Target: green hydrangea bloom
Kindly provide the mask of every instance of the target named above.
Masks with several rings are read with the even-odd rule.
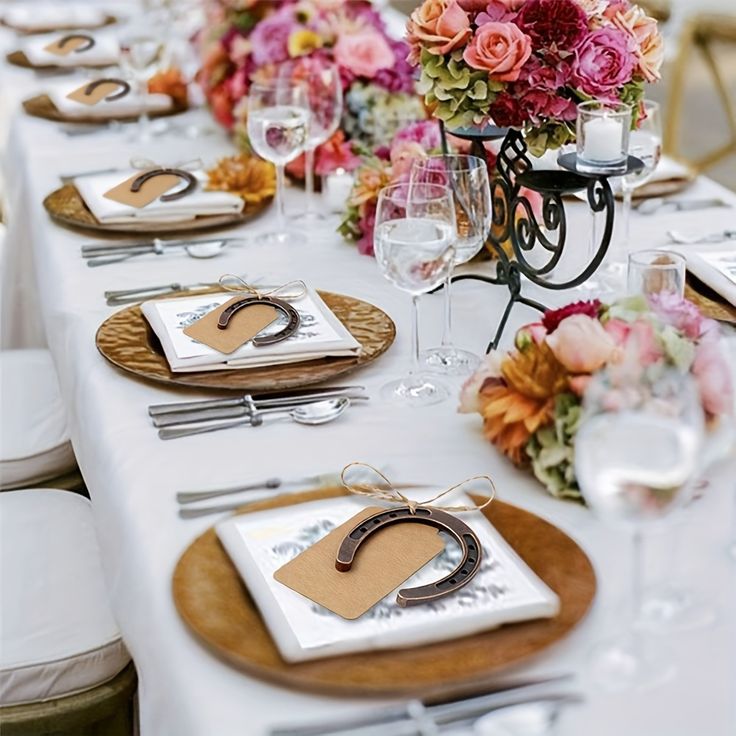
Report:
[[[574,473],[574,449],[573,438],[579,427],[581,416],[581,407],[579,399],[573,393],[564,393],[556,396],[553,423],[537,431],[528,442],[526,452],[530,459],[534,475],[545,487],[551,495],[560,498],[583,500]]]

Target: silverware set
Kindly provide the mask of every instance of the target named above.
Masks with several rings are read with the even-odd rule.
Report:
[[[158,297],[180,292],[196,292],[202,290],[206,290],[219,285],[215,283],[202,282],[190,284],[183,284],[175,282],[169,284],[157,285],[120,290],[109,290],[104,292],[105,299],[108,306],[119,306],[144,301],[151,298]]]
[[[243,426],[261,426],[267,418],[285,418],[300,424],[311,425],[324,424],[338,419],[351,405],[369,400],[363,386],[341,386],[328,388],[296,391],[280,395],[266,394],[247,394],[230,398],[152,405],[148,409],[153,425],[159,429],[159,438],[168,440]]]
[[[672,243],[683,245],[703,244],[724,242],[736,239],[736,230],[727,229],[722,231],[708,234],[691,235],[686,235],[674,230],[667,231],[667,236]]]
[[[399,705],[373,709],[364,715],[294,727],[279,727],[271,729],[270,736],[434,736],[451,729],[454,734],[461,733],[464,727],[468,733],[480,733],[472,728],[482,720],[490,719],[492,713],[501,716],[504,710],[512,708],[522,711],[515,714],[515,723],[525,719],[528,727],[522,732],[542,736],[551,733],[562,707],[583,702],[582,696],[569,688],[570,674],[502,686],[475,697],[432,703],[415,700]]]
[[[719,198],[715,198],[698,200],[678,200],[662,198],[652,198],[648,199],[644,199],[633,207],[640,215],[653,215],[663,211],[674,212],[694,211],[713,208],[730,207],[728,203]]]
[[[245,238],[230,237],[228,238],[215,238],[200,240],[164,240],[156,238],[150,241],[119,243],[94,243],[83,245],[81,249],[81,256],[86,259],[88,267],[98,267],[118,263],[137,257],[145,255],[152,255],[161,256],[171,252],[183,250],[188,256],[197,259],[208,259],[220,255],[225,248],[232,244],[245,242]]]

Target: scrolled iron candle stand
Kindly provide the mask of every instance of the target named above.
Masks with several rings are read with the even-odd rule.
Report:
[[[487,352],[497,348],[513,306],[519,302],[540,311],[546,311],[545,305],[522,295],[523,277],[541,288],[555,290],[570,289],[580,285],[593,275],[603,261],[611,241],[615,208],[615,201],[607,174],[585,174],[576,170],[576,153],[563,155],[557,161],[564,170],[534,170],[522,135],[519,131],[488,126],[481,129],[464,129],[450,132],[453,136],[471,141],[470,153],[488,161],[484,144],[488,141],[504,139],[491,178],[492,226],[488,242],[497,257],[496,277],[469,274],[453,277],[453,282],[469,279],[508,287],[509,298]],[[600,241],[594,245],[592,256],[575,277],[557,283],[549,277],[563,256],[568,231],[563,196],[587,191],[587,201],[593,213],[605,213],[605,223]],[[522,186],[542,194],[541,223],[535,214],[531,202],[521,192]],[[532,265],[528,255],[535,250],[546,254],[541,265]],[[639,170],[644,165],[637,159],[629,156],[627,173]],[[443,150],[449,152],[444,126],[440,122]],[[511,243],[513,258],[509,257],[503,245]]]

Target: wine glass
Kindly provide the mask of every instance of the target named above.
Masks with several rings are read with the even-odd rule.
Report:
[[[342,82],[337,64],[325,65],[321,62],[319,68],[310,70],[296,64],[290,77],[295,80],[300,80],[306,85],[310,118],[308,135],[304,150],[305,154],[305,188],[307,199],[306,209],[303,213],[293,216],[292,220],[307,224],[314,223],[326,219],[324,215],[315,209],[314,182],[315,151],[318,146],[326,142],[339,127],[343,109]],[[289,65],[283,65],[284,70]]]
[[[659,683],[674,673],[674,666],[658,653],[635,627],[641,608],[642,552],[642,532],[648,525],[664,519],[690,499],[704,436],[704,417],[697,387],[689,375],[659,364],[643,367],[636,356],[627,355],[621,364],[612,366],[593,377],[585,393],[582,421],[575,439],[575,471],[584,499],[603,521],[629,529],[633,540],[633,564],[631,570],[632,601],[628,629],[597,647],[591,658],[592,675],[602,687],[612,690],[630,690]]]
[[[412,369],[407,377],[387,384],[382,391],[383,398],[408,406],[424,406],[444,400],[448,395],[447,390],[419,372],[418,297],[443,283],[451,272],[455,258],[456,222],[452,191],[448,187],[435,184],[420,184],[410,187],[405,183],[388,186],[380,191],[377,205],[374,236],[374,249],[377,262],[384,277],[400,289],[411,294],[413,310],[412,321]]]
[[[154,74],[168,65],[168,52],[165,29],[161,26],[159,13],[154,12],[146,13],[123,26],[118,33],[119,61],[122,75],[132,80],[141,105],[135,137],[140,142],[148,142],[151,137],[150,122],[146,106],[146,97],[148,93],[148,81]]]
[[[285,242],[292,236],[287,227],[284,205],[285,165],[303,153],[308,137],[310,118],[306,88],[303,83],[289,79],[277,78],[271,82],[255,83],[251,85],[248,95],[247,131],[251,146],[258,155],[275,164],[277,175],[276,204],[277,216],[277,231],[263,234],[257,239],[262,243],[272,244]]]
[[[457,227],[454,266],[469,262],[483,247],[491,227],[492,213],[488,169],[486,163],[478,157],[470,155],[448,154],[415,160],[412,166],[410,181],[411,185],[437,184],[449,187],[452,193]],[[445,317],[441,346],[427,351],[424,355],[424,363],[434,371],[450,375],[468,375],[479,365],[480,358],[472,352],[456,348],[452,340],[452,309],[451,290],[452,270],[445,279]]]

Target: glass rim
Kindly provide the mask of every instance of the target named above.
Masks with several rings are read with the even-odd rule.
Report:
[[[470,164],[472,161],[472,165],[467,168],[472,168],[487,167],[486,162],[478,156],[472,154],[462,153],[448,153],[446,154],[440,153],[438,154],[433,154],[423,159],[415,159],[412,163],[412,168],[429,168],[429,162],[443,160],[453,160],[464,161]]]
[[[631,264],[652,269],[663,270],[681,266],[686,266],[687,262],[686,257],[676,251],[663,249],[647,249],[645,250],[637,251],[628,255],[628,262]],[[644,260],[646,257],[654,258],[665,255],[673,259],[667,263],[656,263]]]
[[[631,114],[633,110],[632,106],[626,103],[618,102],[610,102],[595,100],[588,100],[577,104],[578,113],[582,112],[591,115],[597,114],[620,115]]]

